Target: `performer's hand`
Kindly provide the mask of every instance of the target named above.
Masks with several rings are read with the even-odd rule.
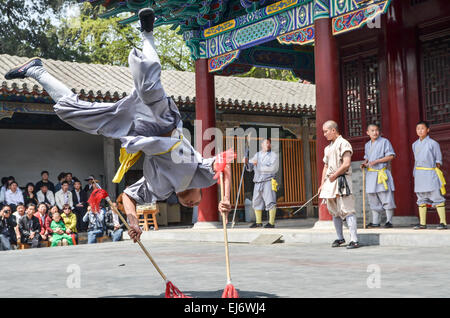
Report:
[[[378,165],[378,160],[374,160],[374,161],[368,163],[367,165],[370,167],[372,167],[376,165],[377,163]]]
[[[253,161],[253,165],[256,166],[257,166],[257,161]]]
[[[225,218],[226,222],[227,224],[228,222],[228,217],[229,213],[231,210],[231,205],[229,200],[222,200],[219,204],[219,210],[222,214],[222,217]]]
[[[228,214],[231,210],[231,204],[229,200],[223,200],[219,202],[219,204],[218,208],[221,213],[226,213]]]
[[[128,235],[129,235],[132,240],[133,238],[134,243],[135,243],[139,240],[142,233],[142,231],[138,225],[130,225],[130,230],[128,230]]]
[[[367,160],[363,162],[360,167],[361,169],[366,168],[368,167],[368,163]]]

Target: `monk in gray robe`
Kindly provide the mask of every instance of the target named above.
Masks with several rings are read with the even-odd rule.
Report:
[[[269,211],[269,222],[263,227],[268,228],[275,228],[276,206],[276,197],[277,185],[275,177],[278,170],[278,157],[276,153],[271,150],[271,143],[270,139],[264,139],[261,144],[262,151],[257,152],[248,162],[248,158],[245,158],[246,167],[247,171],[254,171],[254,176],[253,180],[254,184],[253,199],[252,203],[256,218],[256,222],[250,226],[251,228],[262,227],[262,211],[265,210]]]
[[[129,235],[136,242],[142,233],[138,223],[136,212],[136,204],[150,203],[168,198],[172,193],[176,193],[179,201],[183,206],[192,207],[199,205],[201,198],[201,189],[216,184],[215,158],[204,159],[183,136],[181,116],[173,100],[167,96],[160,81],[161,65],[155,47],[153,33],[154,13],[152,9],[146,8],[139,11],[143,43],[143,51],[133,48],[129,55],[129,66],[134,82],[134,88],[130,95],[114,103],[93,103],[80,100],[70,89],[47,72],[40,59],[36,58],[12,69],[5,75],[6,79],[31,77],[39,82],[56,103],[54,110],[60,118],[74,127],[87,133],[101,135],[121,140],[124,157],[140,153],[145,155],[143,167],[144,177],[124,191],[123,203],[131,228]],[[231,208],[229,200],[231,173],[228,163],[224,171],[224,181],[225,195],[218,208],[220,212],[228,214]]]
[[[396,206],[395,204],[394,195],[395,188],[393,178],[388,164],[395,158],[395,152],[389,140],[380,136],[380,130],[378,125],[374,124],[370,124],[367,128],[367,133],[372,139],[365,144],[365,153],[362,168],[367,168],[365,190],[368,196],[369,205],[372,212],[372,222],[367,225],[370,228],[380,227],[380,213],[386,210],[386,223],[384,227],[389,228],[393,228],[392,220]]]
[[[440,168],[442,164],[442,153],[438,142],[429,137],[430,128],[428,122],[420,121],[416,127],[416,132],[419,137],[419,139],[413,143],[412,148],[415,160],[414,171],[414,190],[417,196],[417,204],[419,208],[419,215],[420,223],[413,228],[416,229],[427,229],[426,222],[427,205],[432,206],[436,208],[440,219],[440,223],[437,228],[442,230],[447,228],[445,209],[445,197],[446,191],[445,187],[446,183],[442,172]]]

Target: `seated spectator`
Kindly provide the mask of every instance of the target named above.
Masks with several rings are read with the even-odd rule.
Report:
[[[111,237],[112,241],[118,241],[122,240],[122,236],[124,229],[124,225],[117,214],[111,209],[108,209],[105,215],[105,222],[108,235],[109,236]],[[117,203],[113,203],[113,204],[116,208],[118,207]],[[123,212],[122,214],[120,210],[119,212],[123,217]]]
[[[27,184],[24,191],[23,190],[24,204],[27,205],[28,203],[32,203],[37,205],[39,203],[35,192],[35,188],[33,184],[31,182]]]
[[[84,190],[87,194],[88,199],[89,198],[93,191],[94,189],[95,191],[96,187],[95,183],[98,183],[99,181],[95,179],[93,175],[91,175],[84,181],[88,181],[88,184],[85,186]]]
[[[11,244],[16,244],[16,235],[14,230],[17,225],[13,216],[12,218],[12,212],[11,208],[6,204],[0,211],[0,250],[11,250]]]
[[[3,177],[1,180],[0,191],[0,210],[4,204],[5,198],[5,194],[8,187],[8,179],[7,177]]]
[[[65,224],[66,228],[65,232],[70,236],[74,237],[75,238],[75,242],[78,243],[77,226],[77,217],[75,213],[73,213],[69,205],[65,204],[63,207],[63,213],[61,216]]]
[[[38,203],[45,203],[47,206],[49,208],[54,205],[56,204],[54,194],[51,190],[49,190],[47,185],[46,184],[42,184],[40,188],[40,191],[37,192],[36,196],[38,200]]]
[[[51,224],[51,219],[49,215],[47,213],[47,205],[44,203],[40,203],[37,207],[37,212],[33,215],[39,219],[40,226],[41,228],[40,235],[42,240],[47,240],[50,238],[48,237],[52,235],[52,230],[50,226]]]
[[[49,215],[52,219],[53,212],[54,213],[58,212],[61,213],[57,206],[55,205],[54,205],[50,207],[49,210]]]
[[[17,241],[20,241],[20,237],[19,224],[20,219],[25,216],[25,205],[23,204],[18,204],[16,210],[13,214],[12,216],[15,218],[16,225],[15,230]]]
[[[41,187],[43,184],[47,185],[48,189],[54,193],[55,192],[55,188],[54,184],[50,181],[49,180],[49,175],[48,171],[42,171],[41,173],[41,177],[42,179],[36,183],[35,188],[37,190],[41,189]]]
[[[53,220],[51,224],[51,226],[53,233],[52,243],[51,245],[52,247],[56,246],[67,245],[73,245],[72,238],[71,236],[65,233],[66,229],[66,227],[63,221],[59,212],[55,212],[54,214],[53,212]]]
[[[67,181],[69,185],[69,191],[73,191],[74,189],[74,183],[75,181],[73,180],[73,176],[71,172],[67,172],[66,175],[65,181]]]
[[[88,198],[87,193],[83,190],[81,188],[81,182],[77,179],[74,184],[74,190],[72,191],[72,195],[74,207],[74,213],[76,214],[77,218],[77,228],[78,232],[85,232],[87,229],[87,223],[83,222],[83,218],[86,213],[87,209],[87,202]]]
[[[41,230],[39,220],[38,218],[34,216],[36,206],[31,203],[27,205],[26,212],[26,216],[21,218],[19,222],[19,229],[22,243],[30,244],[32,248],[38,248],[41,240],[40,233]]]
[[[62,172],[58,175],[57,179],[58,177],[58,183],[55,185],[54,189],[54,193],[59,192],[57,191],[61,190],[62,186],[62,182],[65,181],[66,176],[65,172]]]
[[[55,194],[55,198],[56,204],[60,210],[62,210],[64,204],[69,204],[70,208],[73,209],[73,200],[72,193],[68,190],[69,186],[67,181],[63,181],[61,190],[60,190]]]
[[[10,206],[12,210],[16,210],[16,206],[20,203],[24,204],[24,200],[22,192],[18,187],[18,185],[16,181],[12,181],[10,185],[9,190],[6,191],[5,196],[5,203]]]
[[[87,211],[83,219],[84,222],[88,222],[88,244],[97,243],[97,237],[101,237],[103,234],[103,224],[104,218],[103,213],[99,212],[92,212],[90,206],[88,206]]]

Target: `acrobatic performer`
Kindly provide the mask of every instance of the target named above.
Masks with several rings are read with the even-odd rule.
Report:
[[[367,133],[371,140],[366,143],[365,148],[364,162],[360,167],[368,169],[365,188],[368,197],[370,208],[372,212],[372,222],[367,225],[370,229],[380,227],[380,213],[386,210],[386,219],[385,228],[393,228],[392,221],[395,207],[394,194],[395,189],[392,175],[388,167],[389,162],[395,158],[395,152],[389,140],[380,136],[380,130],[378,125],[374,124],[369,124],[367,128]]]
[[[247,171],[254,171],[254,175],[253,208],[255,212],[256,222],[250,226],[251,228],[262,227],[262,211],[265,209],[269,211],[269,222],[263,227],[268,228],[275,228],[276,206],[276,199],[277,183],[275,178],[278,167],[278,157],[276,153],[271,150],[271,143],[270,139],[264,139],[261,144],[262,151],[257,152],[250,161],[245,157],[245,162]]]
[[[352,147],[349,142],[342,137],[339,132],[337,123],[331,120],[323,123],[323,132],[326,139],[331,142],[324,150],[324,167],[322,175],[322,181],[319,190],[320,193],[319,198],[326,199],[327,208],[332,216],[338,239],[332,243],[332,247],[338,247],[345,243],[343,235],[343,220],[346,219],[350,232],[351,240],[347,248],[351,249],[359,247],[357,235],[357,223],[354,197],[352,194],[352,183],[351,176],[352,172],[351,165],[351,157],[353,153]]]
[[[173,100],[167,96],[160,81],[161,65],[155,47],[153,35],[154,11],[148,7],[139,11],[144,50],[132,49],[129,55],[129,66],[134,82],[134,88],[130,95],[114,103],[92,103],[80,100],[76,94],[46,71],[40,59],[36,58],[12,69],[5,75],[6,79],[31,77],[39,82],[56,103],[54,110],[61,119],[78,129],[91,134],[96,134],[121,140],[121,166],[117,182],[133,162],[137,161],[138,154],[145,153],[143,168],[144,177],[124,191],[123,204],[131,229],[128,234],[135,242],[140,238],[141,232],[136,214],[136,204],[144,204],[166,199],[175,192],[181,204],[188,207],[198,206],[201,200],[201,189],[213,185],[217,178],[215,158],[204,159],[182,135],[182,122],[180,114]],[[224,172],[225,195],[218,207],[219,211],[228,214],[231,208],[229,198],[231,174],[229,165],[227,163]],[[222,153],[222,158],[228,163],[233,159],[226,153]]]

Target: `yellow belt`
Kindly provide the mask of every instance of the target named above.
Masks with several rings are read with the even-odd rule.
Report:
[[[276,179],[272,178],[271,181],[272,186],[272,190],[276,192],[277,190],[278,183],[277,183]]]
[[[443,196],[444,195],[446,194],[446,190],[445,187],[446,183],[442,170],[441,170],[437,167],[433,168],[419,167],[415,167],[416,170],[425,170],[429,171],[430,170],[434,170],[436,173],[441,183],[441,187],[440,190]]]
[[[368,168],[368,171],[374,172],[378,172],[377,179],[377,183],[379,184],[383,183],[385,190],[388,190],[388,186],[386,181],[388,180],[388,177],[385,171],[386,170],[386,166],[385,168],[379,170],[371,168]]]
[[[121,164],[117,171],[115,176],[112,181],[114,183],[120,183],[123,178],[123,177],[128,170],[138,161],[142,154],[142,150],[136,153],[131,154],[127,153],[125,148],[121,148],[120,151],[119,161]],[[153,153],[154,156],[158,155],[162,155],[166,153],[170,152],[176,148],[180,145],[183,138],[183,135],[180,136],[180,141],[179,141],[166,151],[154,154]]]

